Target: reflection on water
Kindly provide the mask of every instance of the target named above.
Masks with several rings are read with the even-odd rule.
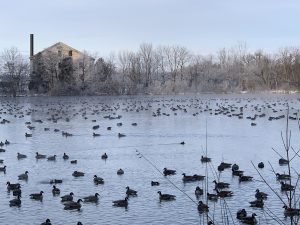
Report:
[[[0,124],[0,141],[10,140],[11,144],[1,147],[7,151],[0,153],[0,159],[5,159],[2,166],[7,165],[6,173],[0,173],[0,183],[2,187],[0,194],[0,214],[1,224],[39,224],[50,217],[52,224],[77,224],[78,220],[85,224],[203,224],[203,217],[198,213],[194,191],[197,185],[204,189],[204,181],[188,182],[182,183],[182,173],[205,175],[206,164],[201,164],[200,160],[205,151],[206,136],[205,125],[207,120],[208,156],[212,158],[212,163],[208,165],[208,192],[213,193],[213,180],[218,179],[229,184],[234,196],[226,199],[226,205],[234,218],[238,209],[244,208],[248,211],[256,213],[261,224],[266,224],[270,218],[267,212],[272,211],[284,221],[282,204],[263,182],[251,164],[251,160],[256,165],[263,160],[265,168],[260,171],[264,177],[285,201],[287,196],[280,192],[280,186],[267,161],[273,165],[275,171],[280,173],[287,172],[287,167],[277,165],[279,156],[272,151],[272,147],[284,155],[280,132],[285,129],[286,119],[269,120],[269,117],[276,117],[286,114],[287,104],[290,108],[290,115],[295,117],[299,109],[299,100],[297,95],[287,96],[282,95],[270,96],[203,95],[199,96],[96,97],[71,97],[1,98],[0,120],[7,119],[9,123]],[[74,192],[74,200],[99,193],[100,197],[98,204],[92,203],[82,203],[81,211],[63,210],[59,195],[53,197],[51,179],[63,179],[62,183],[55,184],[64,195]],[[246,175],[253,176],[253,182],[240,183],[237,177],[233,177],[228,169],[219,174],[214,172],[221,161],[233,163],[237,163]],[[7,181],[14,183],[19,182],[22,187],[22,207],[9,207],[9,200],[13,199],[12,193],[8,193],[5,186]],[[249,202],[255,199],[254,195],[257,188],[271,195],[265,203],[265,211],[249,207]],[[225,203],[220,200],[216,202],[209,202],[210,216],[215,218],[217,224],[222,224],[221,211]],[[138,192],[138,197],[129,197],[127,209],[112,206],[112,201],[125,199],[126,185]],[[289,124],[292,131],[292,144],[295,149],[299,149],[299,132],[296,120],[291,119]],[[158,191],[177,196],[175,201],[159,201]],[[166,178],[155,169],[162,171],[164,167],[176,170],[177,174]],[[30,199],[29,194],[44,191],[43,202]],[[56,161],[35,158],[36,152],[50,156],[56,155]],[[94,174],[104,179],[104,184],[95,185],[93,181]],[[18,181],[18,175],[28,172],[28,181]],[[299,160],[296,156],[293,162],[293,168],[299,172]],[[86,173],[81,177],[71,176],[75,170]],[[17,152],[28,156],[23,159],[17,160]],[[151,186],[151,181],[158,181],[160,186]],[[121,167],[124,171],[124,175],[116,175]],[[100,157],[106,152],[108,157],[105,161]],[[63,159],[63,153],[70,155],[68,160]],[[67,137],[61,133],[66,132],[73,135]],[[77,164],[71,164],[70,160],[77,160]],[[25,137],[25,133],[32,134],[32,137]],[[119,138],[119,133],[127,135]],[[138,150],[145,158],[137,154]],[[243,118],[238,116],[243,111]],[[184,140],[184,145],[178,144]],[[199,200],[206,201],[201,196]],[[93,133],[101,135],[96,137]]]

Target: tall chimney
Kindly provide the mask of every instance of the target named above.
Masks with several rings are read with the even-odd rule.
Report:
[[[34,53],[34,34],[30,34],[30,57],[32,60]]]

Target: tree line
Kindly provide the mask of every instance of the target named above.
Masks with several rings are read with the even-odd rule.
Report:
[[[200,55],[194,53],[183,46],[176,45],[155,47],[148,43],[142,43],[137,51],[121,51],[106,58],[96,56],[84,51],[81,57],[75,61],[70,57],[63,57],[53,53],[46,56],[39,54],[35,55],[34,62],[31,66],[28,57],[24,57],[15,47],[2,51],[0,69],[1,92],[7,92],[13,95],[25,91],[27,85],[30,93],[57,95],[74,94],[72,95],[115,94],[160,94],[214,92],[230,92],[276,90],[300,90],[300,49],[295,47],[283,48],[272,54],[261,50],[252,52],[248,51],[245,44],[239,44],[231,48],[224,48],[211,55]]]

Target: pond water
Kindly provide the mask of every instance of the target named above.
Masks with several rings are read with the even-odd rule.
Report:
[[[273,212],[285,224],[289,224],[283,213],[283,204],[261,179],[251,162],[256,166],[261,161],[265,163],[265,168],[259,171],[273,189],[286,201],[286,195],[280,191],[280,186],[268,162],[272,165],[276,172],[287,173],[287,167],[278,165],[279,156],[271,149],[273,148],[286,158],[281,136],[281,131],[285,132],[286,118],[270,120],[268,118],[287,114],[287,109],[289,105],[289,115],[295,117],[300,107],[298,95],[201,95],[197,96],[184,96],[66,97],[0,98],[0,120],[7,119],[9,123],[0,124],[0,141],[8,140],[11,144],[1,147],[7,151],[0,153],[0,159],[5,160],[0,167],[6,165],[6,173],[0,172],[0,216],[1,224],[40,224],[49,218],[53,224],[76,224],[80,221],[84,224],[204,224],[205,215],[199,214],[196,205],[199,200],[206,202],[205,198],[196,199],[194,192],[196,186],[205,187],[205,181],[183,183],[181,173],[208,175],[208,192],[214,193],[213,179],[230,183],[230,190],[234,193],[233,197],[208,203],[210,209],[209,216],[215,220],[215,224],[225,224],[223,213],[228,215],[229,224],[233,224],[230,213],[236,225],[240,223],[235,219],[237,210],[245,208],[250,215],[254,211],[260,224],[276,224],[270,216]],[[82,203],[81,210],[65,210],[59,196],[53,196],[51,179],[62,179],[63,183],[55,185],[61,190],[60,196],[74,192],[74,200],[99,193],[100,198],[98,203]],[[237,177],[232,176],[230,168],[218,174],[214,172],[221,161],[238,164],[245,174],[253,177],[253,181],[240,183]],[[7,192],[6,181],[13,183],[20,182],[22,191],[21,207],[9,207],[9,201],[15,198],[11,192]],[[265,201],[264,210],[249,207],[249,202],[255,199],[254,195],[257,188],[271,196]],[[112,201],[125,198],[126,186],[138,191],[138,197],[129,197],[127,209],[112,206]],[[300,145],[299,132],[297,120],[289,119],[289,128],[292,132],[291,145],[297,151]],[[175,201],[160,202],[157,191],[177,196]],[[292,160],[293,184],[298,179],[294,172],[300,170],[299,156]],[[35,160],[35,152],[47,155],[57,155],[56,162],[45,159]],[[213,161],[209,164],[202,164],[200,160],[206,148]],[[161,174],[164,167],[176,170],[176,175],[165,177]],[[31,200],[29,194],[44,192],[42,201]],[[95,185],[93,181],[94,174],[104,179],[104,185]],[[18,175],[29,171],[27,181],[18,180]],[[76,170],[86,173],[83,177],[73,177],[72,173]],[[28,155],[25,159],[17,160],[17,152]],[[238,118],[240,107],[243,107],[243,118]],[[62,160],[63,152],[69,155],[69,160]],[[116,175],[119,168],[124,170],[124,175]],[[62,131],[73,134],[69,137],[62,136]],[[158,181],[160,186],[151,186],[151,181]],[[107,160],[101,159],[101,155],[106,152],[108,156]],[[261,114],[254,120],[246,118]],[[126,134],[126,137],[118,137],[118,133]],[[77,164],[71,164],[70,160],[78,160]],[[30,133],[33,137],[25,137],[25,133]],[[101,135],[93,138],[93,132]],[[91,129],[98,124],[100,129]],[[30,130],[27,125],[35,128]]]

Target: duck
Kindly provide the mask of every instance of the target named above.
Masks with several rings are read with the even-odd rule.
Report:
[[[84,176],[84,173],[83,172],[75,171],[71,174],[73,175],[71,176],[78,177]]]
[[[257,199],[255,200],[248,203],[250,203],[250,207],[252,207],[263,208],[264,204],[264,203],[263,199]]]
[[[97,193],[94,194],[96,195],[91,195],[83,198],[84,200],[84,202],[94,202],[94,203],[98,202],[99,198],[98,196],[101,196]]]
[[[107,159],[108,157],[106,153],[104,153],[101,157],[101,159]]]
[[[46,219],[46,221],[40,224],[43,225],[52,225],[50,219]]]
[[[207,157],[202,155],[201,157],[201,161],[202,163],[206,163],[211,162],[211,158]]]
[[[78,199],[77,202],[71,201],[64,204],[64,210],[75,210],[73,209],[81,210],[79,209],[83,206],[79,203],[82,202],[82,199]]]
[[[232,175],[235,176],[239,176],[244,174],[244,171],[238,170],[234,170],[233,172],[232,170]]]
[[[123,200],[119,200],[113,201],[113,206],[120,207],[125,207],[125,209],[128,205],[128,197],[124,197],[126,198]]]
[[[69,159],[69,157],[65,152],[63,155],[63,159],[65,160]]]
[[[54,156],[50,156],[46,159],[49,161],[56,161],[56,155],[52,155]]]
[[[207,204],[205,204],[201,201],[199,201],[198,204],[197,208],[199,212],[209,212],[209,208]]]
[[[9,201],[9,206],[11,207],[15,206],[20,207],[21,205],[20,195],[17,195],[17,198],[13,199]]]
[[[195,195],[198,199],[202,194],[203,196],[203,189],[201,189],[198,185],[195,190]]]
[[[137,191],[134,190],[129,188],[129,186],[127,186],[126,189],[126,195],[129,196],[137,196]]]
[[[227,188],[231,185],[228,183],[222,182],[218,182],[215,180],[212,182],[215,183],[215,189],[222,189]]]
[[[71,160],[70,163],[73,164],[77,164],[77,160]]]
[[[14,190],[22,187],[20,185],[19,183],[14,183],[16,184],[10,183],[8,180],[7,184],[7,188],[10,192],[10,190]]]
[[[18,152],[17,154],[17,158],[18,160],[23,159],[28,157],[24,154],[22,154]]]
[[[287,159],[281,158],[279,160],[279,165],[287,165],[289,162]]]
[[[6,150],[2,148],[0,148],[0,152],[5,152]]]
[[[41,191],[39,192],[41,193],[36,193],[30,194],[30,198],[34,200],[42,200],[43,198],[43,193],[45,192]]]
[[[37,151],[36,154],[35,158],[38,159],[42,159],[46,158],[46,155],[41,154],[40,155]]]
[[[61,202],[73,201],[73,197],[74,193],[72,192],[71,191],[69,195],[65,195],[61,197]]]
[[[121,168],[117,171],[117,175],[123,175],[124,174],[124,170],[122,170]]]
[[[164,167],[163,172],[164,176],[171,175],[175,175],[176,174],[176,170],[173,170],[165,168]]]
[[[247,213],[245,209],[242,209],[238,211],[236,215],[236,218],[240,220],[246,217],[247,217]]]
[[[59,195],[60,193],[60,189],[58,188],[54,185],[53,184],[52,194],[55,195]]]
[[[4,172],[5,174],[6,170],[6,166],[2,166],[4,167],[0,167],[0,172]]]
[[[257,224],[257,221],[255,217],[256,215],[254,212],[251,216],[247,217],[247,216],[241,219],[242,222],[246,224],[255,225]]]
[[[267,199],[268,195],[268,194],[265,193],[260,191],[261,190],[257,189],[256,190],[255,198],[258,199]]]
[[[174,195],[166,194],[162,194],[161,191],[156,192],[160,195],[159,196],[160,201],[166,201],[175,200],[176,196]]]
[[[155,181],[151,181],[151,186],[159,186],[161,184],[159,182]]]
[[[258,168],[262,169],[263,167],[264,169],[264,164],[265,163],[262,162],[258,163]]]
[[[63,182],[63,180],[61,179],[52,179],[48,182],[51,184],[59,184]]]
[[[232,167],[232,171],[235,171],[239,170],[239,166],[237,164],[233,164]]]
[[[23,174],[18,175],[18,179],[21,180],[27,180],[28,178],[28,171],[24,171],[26,172]]]

